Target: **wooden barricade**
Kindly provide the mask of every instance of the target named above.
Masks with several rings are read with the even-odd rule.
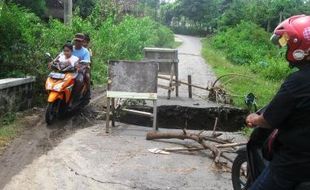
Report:
[[[147,60],[154,61],[159,63],[159,74],[169,76],[170,78],[168,87],[159,83],[158,87],[163,88],[168,90],[168,99],[172,98],[171,97],[171,92],[175,90],[177,98],[179,95],[179,85],[178,81],[179,77],[178,66],[179,61],[178,58],[178,50],[174,49],[160,48],[144,48],[144,59]]]
[[[135,114],[147,116],[153,119],[153,129],[157,131],[157,99],[158,67],[158,63],[151,61],[110,61],[108,71],[109,80],[108,78],[107,102],[106,125],[106,132],[109,133],[110,127],[110,117],[112,114],[112,126],[114,126],[115,112],[115,98],[124,99],[130,99],[153,100],[153,113],[149,113],[136,110],[122,109],[125,111]]]

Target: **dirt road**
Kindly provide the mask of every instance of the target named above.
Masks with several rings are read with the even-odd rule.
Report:
[[[93,104],[83,111],[56,124],[57,129],[47,129],[42,119],[33,127],[28,130],[19,138],[14,141],[0,158],[0,189],[11,190],[50,190],[59,189],[63,190],[82,189],[119,190],[126,189],[153,190],[157,189],[182,190],[231,190],[230,174],[219,172],[215,169],[212,160],[208,158],[210,152],[180,153],[175,153],[168,155],[157,155],[150,153],[147,149],[156,148],[163,148],[180,146],[178,141],[145,141],[145,135],[149,128],[133,126],[118,123],[112,134],[108,135],[104,133],[104,121],[100,119],[100,115],[93,116],[101,112],[102,104],[102,99],[97,99]],[[193,79],[196,83],[203,82],[214,76],[208,67],[200,56],[201,43],[198,38],[182,36],[178,36],[185,43],[180,47],[181,71],[181,78],[193,73],[199,77]],[[226,138],[234,135],[225,134]],[[185,140],[185,144],[191,143]]]

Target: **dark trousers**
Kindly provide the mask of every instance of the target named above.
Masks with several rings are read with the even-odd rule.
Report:
[[[268,165],[257,179],[251,187],[250,190],[294,190],[297,184],[297,182],[289,181],[289,180],[277,177],[271,173],[270,167]]]

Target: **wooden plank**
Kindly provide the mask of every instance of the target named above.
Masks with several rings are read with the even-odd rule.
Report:
[[[146,59],[149,61],[159,63],[164,63],[169,64],[173,63],[177,63],[180,61],[177,59]]]
[[[192,87],[200,89],[209,91],[210,90],[206,87],[202,87],[197,85],[192,84],[188,84],[187,82],[182,81],[178,81],[179,84],[188,85],[192,86]],[[158,78],[170,81],[170,78],[163,75],[158,75]],[[176,82],[176,79],[174,79],[172,80]]]
[[[171,84],[173,85],[172,86],[178,87],[176,86],[181,86],[181,84],[175,82]]]
[[[174,78],[174,64],[171,64],[170,73],[169,87],[168,94],[168,99],[171,99],[171,94],[172,90],[171,92],[172,85]]]
[[[141,99],[152,100],[156,100],[157,98],[157,93],[143,93],[127,92],[110,91],[107,91],[107,97],[113,98],[117,98],[132,99]]]
[[[188,75],[188,85],[189,83],[188,88],[189,98],[192,99],[192,85],[191,87],[192,80],[191,75]]]
[[[145,50],[143,51],[148,52],[154,52],[158,53],[156,52],[163,53],[175,53],[179,51],[177,49],[163,48],[157,48],[147,47],[143,49]]]
[[[157,100],[154,100],[153,103],[153,129],[157,131],[158,131],[157,120]]]
[[[175,73],[176,87],[176,97],[180,96],[179,95],[179,85],[180,85],[178,81],[179,81],[179,74],[178,67],[178,63],[175,63],[174,66],[174,72],[175,70],[174,74]]]
[[[172,87],[167,86],[159,84],[158,83],[158,87],[163,89],[170,90],[174,91],[174,88]]]
[[[138,115],[145,116],[152,118],[153,116],[153,114],[148,112],[144,112],[136,110],[128,109],[123,109],[121,110],[127,112]]]
[[[115,127],[115,98],[111,98],[111,105],[112,119],[112,127]]]
[[[106,133],[109,133],[110,129],[110,98],[107,98],[107,106],[106,121]]]

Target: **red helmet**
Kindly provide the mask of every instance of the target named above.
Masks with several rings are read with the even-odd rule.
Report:
[[[271,39],[272,42],[282,47],[286,46],[287,44],[287,50],[286,59],[291,63],[298,63],[304,61],[308,56],[310,52],[310,16],[302,15],[297,15],[299,16],[294,16],[287,19],[281,23],[277,26]]]

